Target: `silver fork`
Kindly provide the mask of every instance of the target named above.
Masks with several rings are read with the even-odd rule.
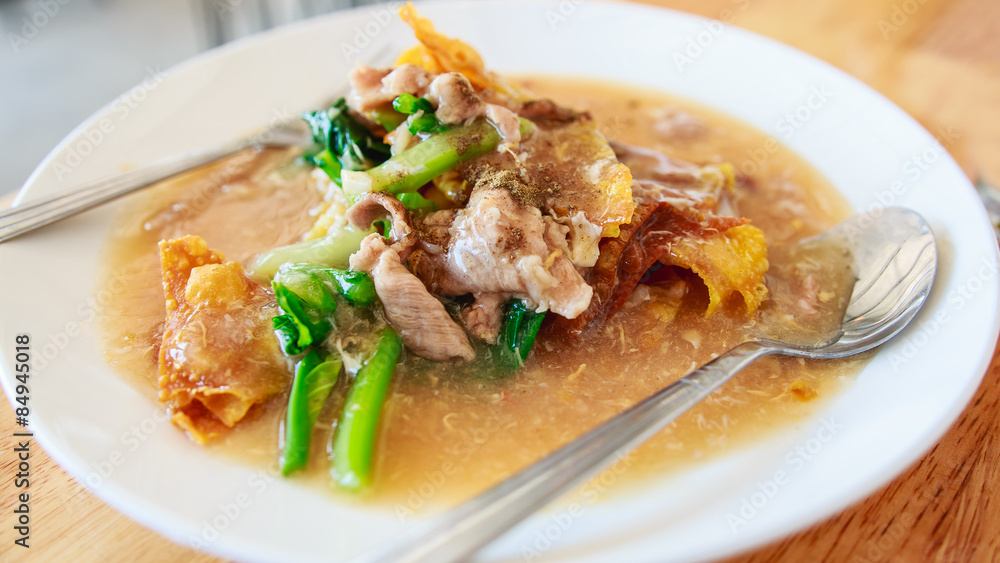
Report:
[[[307,145],[312,140],[303,122],[296,121],[280,124],[242,139],[192,151],[163,159],[139,169],[102,179],[14,207],[0,213],[0,243],[41,227],[77,214],[117,198],[142,189],[179,173],[214,162],[248,148],[286,147]]]
[[[306,146],[313,141],[303,121],[296,119],[289,122],[284,122],[242,139],[169,157],[142,168],[102,179],[14,207],[0,213],[0,243],[36,229],[72,216],[117,198],[137,191],[182,172],[211,163],[248,148]],[[382,44],[373,54],[367,64],[374,67],[390,65],[392,60],[390,44]],[[336,89],[334,100],[347,94],[347,86]]]

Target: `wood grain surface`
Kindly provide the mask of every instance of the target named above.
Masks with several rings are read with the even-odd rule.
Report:
[[[770,36],[823,59],[871,85],[910,113],[931,131],[951,139],[946,146],[970,176],[1000,185],[1000,0],[661,0],[652,3],[715,18]],[[1000,501],[996,488],[1000,481],[1000,358],[995,356],[984,381],[969,406],[942,440],[914,466],[871,497],[828,520],[781,541],[731,559],[728,563],[753,562],[848,561],[852,563],[894,561],[1000,561]],[[8,403],[0,400],[0,473],[0,560],[5,561],[72,561],[81,563],[121,561],[204,562],[219,560],[174,544],[110,508],[69,477],[36,445],[32,453],[32,548],[13,547],[11,514],[15,500],[14,416]]]

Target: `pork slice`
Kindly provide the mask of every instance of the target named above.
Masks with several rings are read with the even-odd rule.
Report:
[[[420,247],[426,249],[435,254],[441,254],[445,251],[450,239],[450,227],[454,222],[458,212],[455,208],[428,213],[417,225]]]
[[[349,74],[351,90],[347,98],[348,107],[358,112],[367,112],[391,101],[401,94],[406,93],[418,96],[423,96],[431,82],[431,75],[425,70],[413,64],[404,64],[392,69],[375,69],[359,63]]]
[[[456,72],[440,74],[431,83],[427,91],[426,97],[437,108],[435,114],[442,123],[449,124],[458,124],[480,116],[484,114],[486,105],[481,99],[467,78]]]
[[[505,300],[501,294],[486,294],[481,296],[470,306],[462,310],[462,317],[469,334],[491,344],[495,344],[502,326],[503,318],[503,305]]]
[[[441,74],[434,79],[427,90],[427,97],[436,108],[435,115],[442,123],[450,125],[464,123],[483,116],[496,127],[503,141],[499,147],[502,152],[515,147],[520,143],[520,122],[516,114],[505,106],[484,102],[467,78],[461,74],[453,72]]]
[[[361,229],[368,229],[374,221],[387,214],[391,218],[393,243],[392,247],[404,261],[417,240],[412,224],[410,216],[404,205],[395,197],[384,192],[368,192],[361,195],[355,203],[346,211],[346,218],[352,226]]]
[[[480,174],[467,207],[458,212],[449,231],[450,238],[443,254],[426,248],[409,259],[411,268],[436,293],[444,295],[462,295],[471,293],[478,301],[489,295],[502,301],[512,296],[526,299],[538,312],[550,310],[570,319],[583,312],[591,302],[592,290],[571,262],[564,227],[553,221],[544,221],[539,209],[521,204],[510,193],[524,188],[514,171],[494,169]]]
[[[449,315],[440,301],[430,294],[424,284],[403,265],[396,250],[386,245],[382,236],[376,233],[365,238],[359,251],[350,257],[351,269],[367,272],[372,277],[377,295],[382,303],[387,320],[400,335],[408,349],[416,354],[429,359],[440,361],[456,358],[472,361],[476,356],[464,331]]]
[[[576,111],[560,106],[549,99],[528,100],[518,108],[518,114],[544,127],[551,127],[568,124],[578,121],[588,121],[592,119],[589,113]]]
[[[503,152],[517,148],[521,142],[520,121],[515,113],[509,109],[505,107],[493,104],[487,104],[484,113],[488,121],[494,125],[499,133],[502,141],[498,148],[499,151]]]

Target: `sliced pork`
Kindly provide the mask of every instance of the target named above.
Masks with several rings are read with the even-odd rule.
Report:
[[[453,296],[471,293],[476,299],[477,305],[492,316],[492,304],[501,303],[511,296],[527,299],[539,312],[549,310],[568,318],[574,318],[588,307],[593,291],[573,265],[566,239],[567,228],[548,217],[544,218],[539,210],[517,201],[513,194],[524,189],[515,172],[507,169],[481,173],[466,208],[458,211],[449,230],[449,239],[443,252],[425,245],[410,257],[410,267],[435,293]],[[492,327],[492,321],[481,326]]]
[[[367,272],[372,277],[376,292],[383,305],[386,318],[395,330],[399,333],[408,349],[416,354],[429,359],[441,361],[457,357],[466,360],[474,360],[475,354],[464,331],[449,315],[440,301],[428,293],[423,283],[403,266],[398,252],[386,245],[383,237],[376,233],[365,238],[362,242],[361,249],[350,257],[350,269]]]
[[[366,229],[371,226],[374,221],[387,214],[391,217],[393,248],[404,261],[417,240],[410,222],[409,213],[398,199],[389,194],[382,192],[369,192],[361,195],[355,203],[346,211],[346,218],[355,228]]]
[[[360,249],[350,257],[350,268],[370,274],[387,319],[400,334],[407,347],[416,354],[432,360],[444,360],[456,357],[468,360],[474,359],[475,355],[463,330],[449,315],[440,301],[429,293],[423,283],[402,264],[417,241],[408,213],[400,201],[389,194],[376,192],[363,194],[347,213],[348,220],[356,227],[366,228],[386,213],[391,217],[393,242],[390,247],[381,235],[374,233],[363,240]]]
[[[347,99],[348,106],[355,111],[363,113],[377,108],[391,101],[401,94],[406,93],[417,95],[422,95],[431,83],[432,76],[420,67],[412,64],[404,64],[392,69],[376,69],[360,64],[348,75],[352,87]]]
[[[453,72],[441,74],[434,79],[427,91],[426,96],[437,109],[435,115],[442,123],[451,125],[465,123],[484,115],[497,129],[502,138],[501,149],[516,147],[520,142],[520,123],[515,113],[506,107],[484,102],[476,92],[469,80],[461,74]]]

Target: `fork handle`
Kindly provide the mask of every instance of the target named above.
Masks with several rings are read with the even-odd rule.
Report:
[[[9,209],[0,214],[0,243],[38,228],[77,214],[109,201],[144,188],[184,171],[213,162],[249,146],[244,140],[224,144],[167,158],[136,170],[105,178]]]
[[[736,373],[763,356],[778,353],[778,349],[756,342],[748,342],[737,346],[602,424],[491,489],[432,520],[405,533],[388,549],[358,558],[355,563],[445,563],[464,559],[573,487],[625,455],[724,384]]]

